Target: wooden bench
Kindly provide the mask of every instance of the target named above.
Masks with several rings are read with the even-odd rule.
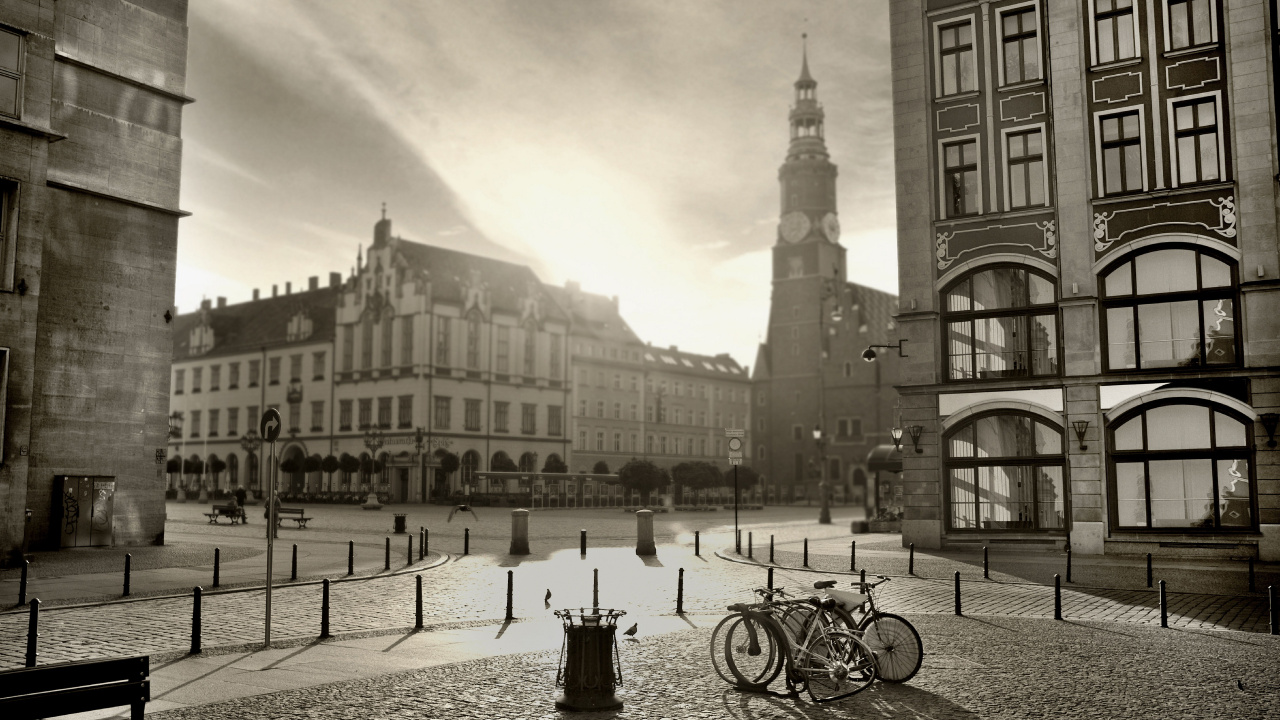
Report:
[[[305,516],[303,508],[286,508],[282,507],[277,509],[277,527],[285,520],[295,521],[299,529],[305,529],[307,523],[311,518]],[[287,517],[289,516],[297,516],[295,517]]]
[[[242,506],[212,505],[212,512],[206,513],[205,514],[211,524],[217,524],[219,519],[223,517],[230,518],[231,524],[235,524],[238,522],[244,523],[248,521]]]
[[[10,670],[0,672],[0,717],[16,720],[53,717],[129,705],[132,719],[139,720],[143,718],[146,703],[150,700],[149,669],[149,655],[122,658],[77,661]]]

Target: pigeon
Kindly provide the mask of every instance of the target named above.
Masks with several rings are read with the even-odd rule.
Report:
[[[1245,689],[1241,680],[1237,679],[1237,685],[1240,690],[1244,690]]]
[[[451,511],[447,519],[447,522],[451,522],[453,516],[460,511],[470,512],[478,523],[478,517],[472,508],[466,504],[462,504],[454,507]]]
[[[548,603],[552,596],[552,595],[551,591],[548,589],[545,596],[544,601]]]
[[[638,630],[638,623],[631,625],[631,627],[622,633],[627,636],[626,640],[630,640],[638,642],[638,639],[634,637]]]

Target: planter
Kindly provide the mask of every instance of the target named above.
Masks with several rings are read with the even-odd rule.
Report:
[[[901,532],[901,520],[881,521],[874,520],[868,522],[869,532],[876,533],[892,533]]]

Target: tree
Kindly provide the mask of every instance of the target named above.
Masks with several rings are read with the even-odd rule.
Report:
[[[341,467],[339,459],[332,455],[327,455],[321,462],[321,470],[328,475],[328,482],[327,487],[332,491],[332,477],[333,473],[337,472]]]
[[[491,470],[502,472],[516,472],[520,470],[517,463],[504,453],[498,452],[491,461]]]
[[[338,462],[341,470],[348,476],[347,479],[349,483],[351,475],[359,471],[361,464],[359,459],[347,453],[343,453],[340,457]]]
[[[645,504],[649,504],[649,496],[654,491],[665,487],[670,484],[671,478],[666,470],[647,460],[631,460],[621,467],[617,474],[621,485],[633,493],[641,494]]]
[[[736,466],[737,478],[737,485],[740,495],[750,493],[752,488],[758,484],[760,480],[760,474],[749,466],[745,465]],[[724,482],[732,488],[734,478],[733,477],[734,469],[730,467],[730,470],[724,473]]]
[[[446,451],[439,456],[440,465],[439,466],[440,470],[447,474],[451,474],[459,469],[460,465],[460,458],[454,453]]]
[[[182,471],[182,460],[176,456],[172,458],[169,458],[166,464],[166,472],[171,473],[178,473]]]
[[[281,471],[292,474],[299,471],[301,467],[299,461],[293,457],[289,457],[281,462],[279,467]]]
[[[303,471],[309,473],[320,471],[322,468],[323,461],[319,455],[307,456],[303,461],[302,466]]]
[[[608,465],[605,461],[601,460],[596,462],[593,468],[592,472],[595,474],[609,474],[610,470]]]
[[[547,459],[542,470],[543,473],[556,473],[560,474],[567,473],[568,467],[560,457],[555,454],[550,454]]]
[[[722,477],[720,469],[715,465],[702,461],[682,462],[671,469],[672,480],[683,489],[695,491],[701,489],[708,489],[722,484]]]

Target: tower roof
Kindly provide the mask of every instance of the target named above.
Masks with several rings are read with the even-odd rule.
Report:
[[[802,35],[802,70],[799,78],[795,83],[797,87],[804,85],[816,85],[816,81],[812,78],[807,61],[807,33]]]

